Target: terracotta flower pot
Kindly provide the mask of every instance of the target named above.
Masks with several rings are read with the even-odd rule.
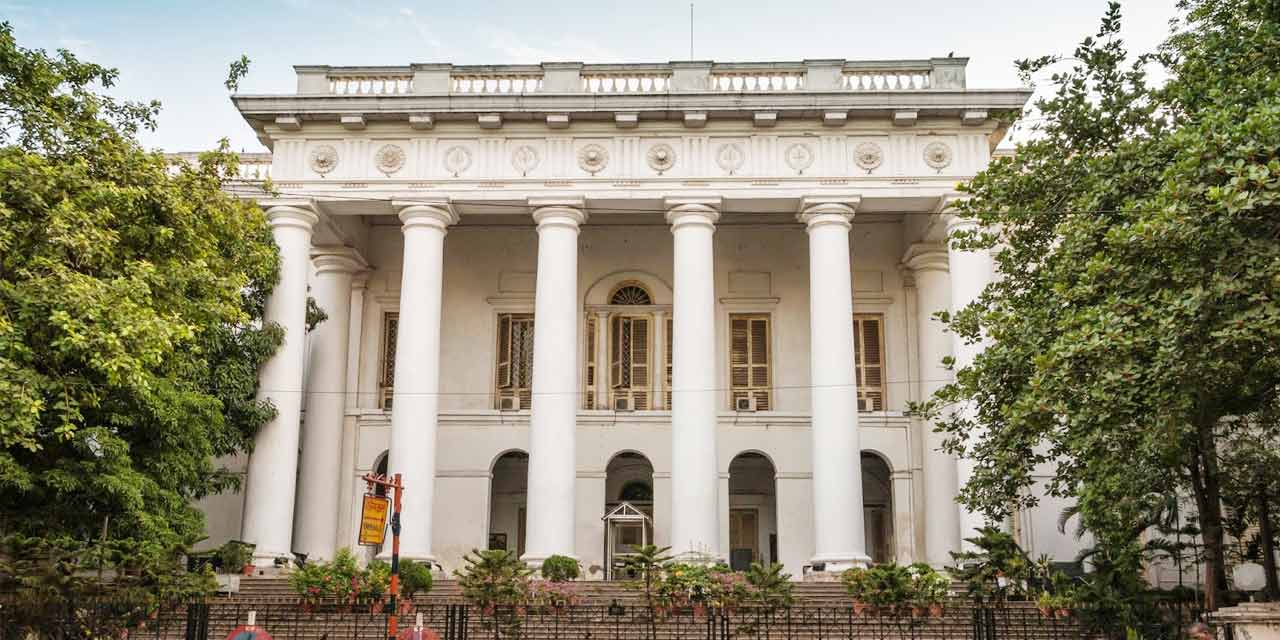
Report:
[[[940,603],[931,603],[928,608],[930,616],[934,618],[942,618],[944,614],[944,606]]]
[[[1038,607],[1039,612],[1042,617],[1048,619],[1053,617],[1053,610],[1049,607]]]
[[[853,605],[853,611],[855,616],[860,616],[868,609],[869,605],[866,603],[859,601],[854,601]]]
[[[1071,616],[1071,610],[1064,608],[1058,608],[1055,613],[1058,618],[1063,619],[1067,618]]]
[[[256,570],[256,566],[252,564],[245,564],[242,568],[242,572],[244,576],[253,576]]]

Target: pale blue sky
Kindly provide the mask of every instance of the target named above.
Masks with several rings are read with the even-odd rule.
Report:
[[[288,93],[295,89],[292,64],[407,64],[411,62],[496,63],[534,63],[547,60],[578,60],[586,62],[661,62],[689,57],[689,4],[688,0],[610,1],[501,0],[464,2],[300,0],[257,0],[253,2],[0,0],[0,19],[12,22],[20,45],[50,49],[64,47],[97,62],[121,69],[117,95],[161,100],[163,107],[157,132],[144,134],[143,143],[176,152],[208,148],[225,135],[237,149],[262,150],[249,127],[239,118],[222,85],[229,62],[245,52],[254,62],[240,89],[246,93]],[[948,55],[969,56],[968,86],[999,88],[1019,86],[1012,60],[1054,52],[1068,52],[1082,36],[1094,33],[1107,0],[695,0],[695,58],[723,61],[760,60],[921,58]],[[1136,48],[1150,48],[1164,37],[1176,0],[1130,0],[1123,3],[1126,20],[1125,37]]]

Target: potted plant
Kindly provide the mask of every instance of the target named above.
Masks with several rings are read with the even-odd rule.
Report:
[[[1041,616],[1046,619],[1052,618],[1054,607],[1054,597],[1047,591],[1042,591],[1037,600],[1037,607]]]
[[[869,605],[866,600],[869,587],[868,578],[868,570],[864,568],[851,568],[841,573],[841,581],[852,601],[854,616],[861,616]]]
[[[926,610],[932,618],[941,618],[944,612],[943,603],[948,593],[950,585],[948,578],[925,563],[914,563],[908,567],[910,578],[910,591],[913,608],[913,612],[919,611],[918,615]]]
[[[218,548],[216,552],[220,569],[220,573],[217,577],[219,591],[228,592],[238,592],[241,576],[252,576],[255,568],[252,562],[252,553],[255,546],[237,541],[229,541]]]

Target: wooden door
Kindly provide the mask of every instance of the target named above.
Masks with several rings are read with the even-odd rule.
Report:
[[[744,571],[748,569],[751,563],[759,559],[759,543],[758,512],[754,509],[730,509],[730,567],[737,571]]]

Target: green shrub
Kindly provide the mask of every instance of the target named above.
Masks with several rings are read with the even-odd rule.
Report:
[[[910,568],[899,566],[895,562],[866,569],[856,568],[847,570],[841,575],[841,580],[852,599],[857,602],[880,607],[893,607],[909,603],[912,599],[912,573]]]
[[[504,550],[474,550],[464,556],[465,567],[454,572],[462,589],[463,597],[472,604],[488,612],[496,606],[521,604],[528,594],[528,577],[532,572],[514,553]]]
[[[229,541],[218,548],[217,553],[221,568],[224,573],[240,573],[244,566],[251,563],[255,545],[245,543],[237,541]]]
[[[433,577],[429,565],[412,560],[400,560],[399,573],[401,596],[405,598],[412,598],[416,593],[428,593],[433,588]]]
[[[385,561],[375,559],[368,564],[360,579],[359,597],[376,600],[380,599],[389,592],[391,572],[391,566]],[[403,563],[401,570],[403,574]]]
[[[580,566],[576,560],[567,556],[559,555],[552,555],[545,559],[541,566],[541,574],[544,579],[554,582],[565,582],[577,579],[580,575]]]

